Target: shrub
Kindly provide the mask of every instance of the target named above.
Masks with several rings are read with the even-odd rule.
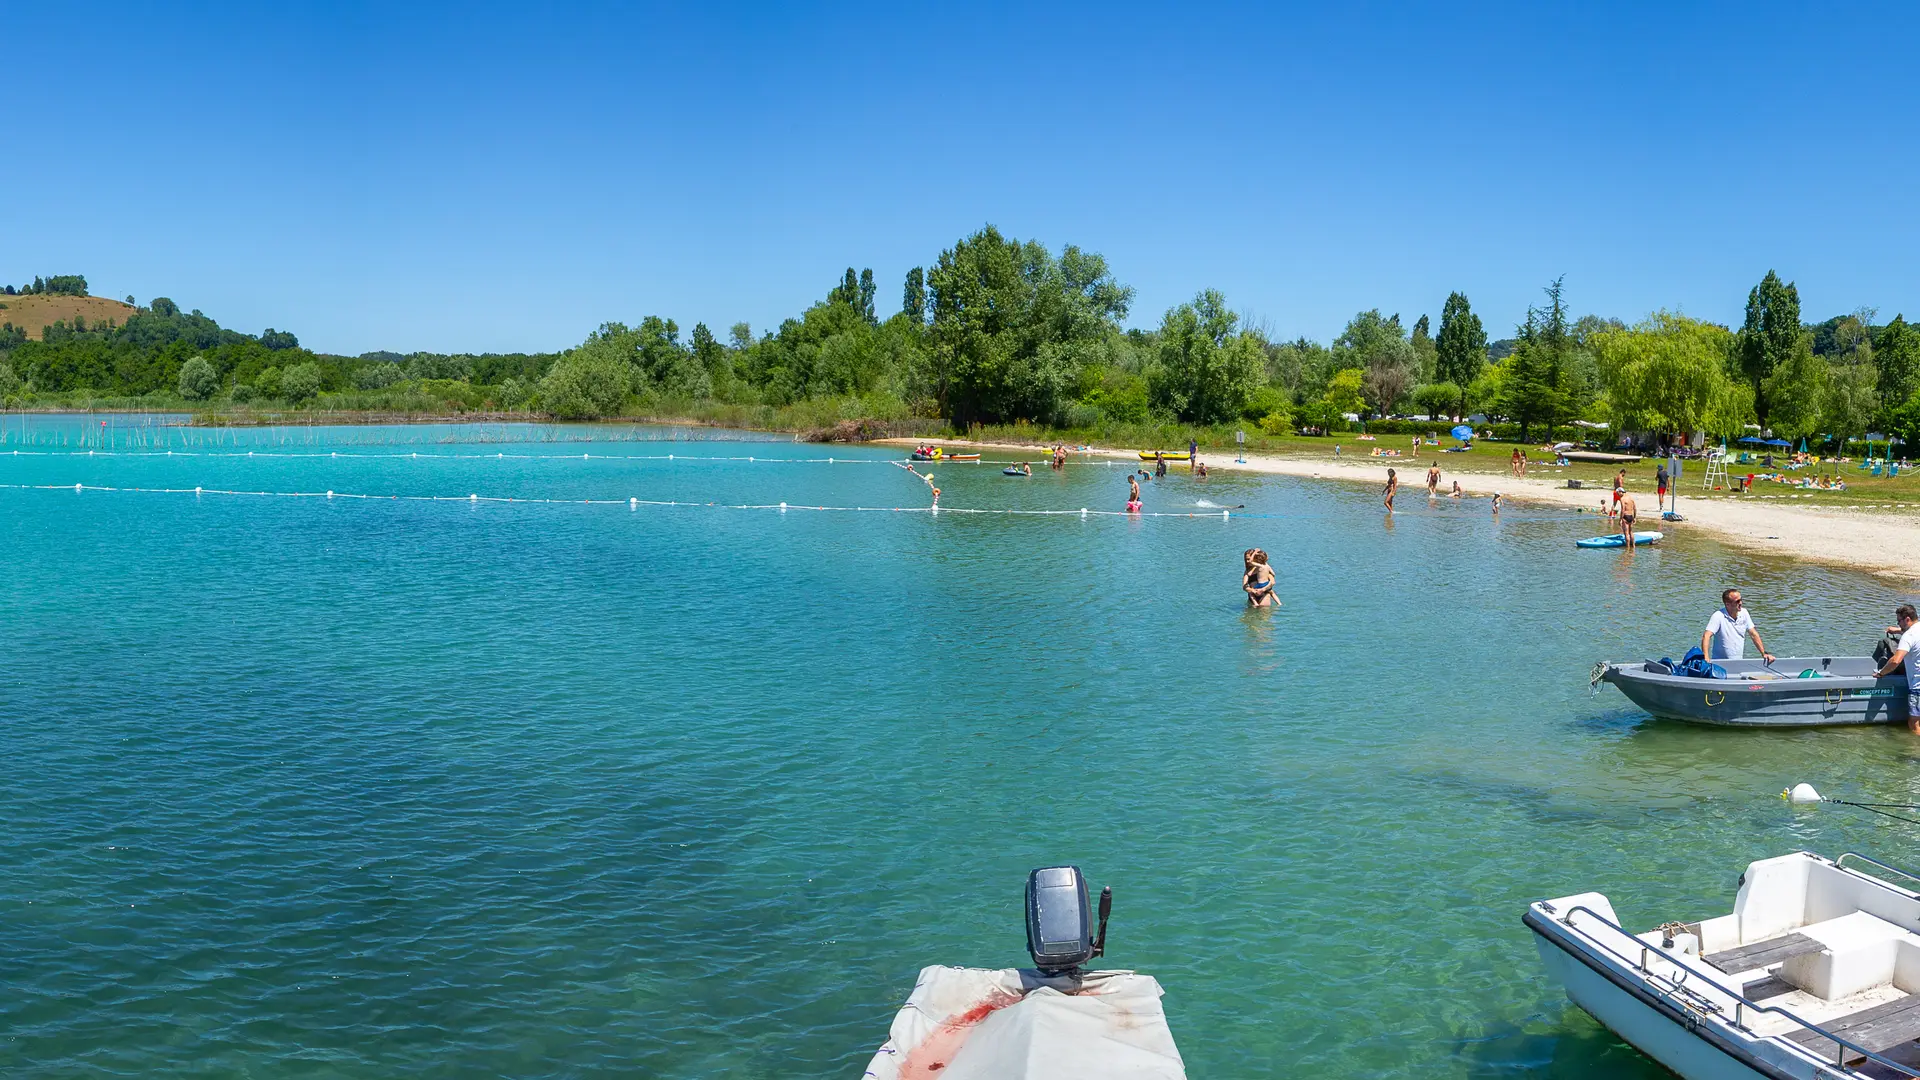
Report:
[[[264,398],[278,398],[281,393],[281,370],[275,366],[265,369],[255,376],[253,385],[256,396]]]
[[[318,395],[323,377],[317,362],[305,362],[288,368],[280,376],[280,395],[289,402],[297,404],[307,401]]]
[[[1260,420],[1258,426],[1263,433],[1273,436],[1281,436],[1291,434],[1293,429],[1289,416],[1284,412],[1277,411],[1269,413]]]
[[[202,401],[211,397],[218,387],[218,375],[212,364],[203,356],[193,356],[181,368],[178,385],[180,396],[190,401]]]
[[[0,361],[0,395],[11,395],[16,393],[20,386],[20,380],[11,365]]]
[[[233,401],[243,403],[250,401],[257,395],[254,388],[247,384],[238,384],[233,387],[230,396]]]
[[[621,360],[575,352],[558,359],[540,384],[540,396],[544,409],[556,418],[566,420],[589,420],[619,413],[632,386],[631,365]]]
[[[380,362],[357,368],[353,371],[352,382],[354,388],[362,390],[380,390],[405,380],[407,374],[398,364],[387,362]]]

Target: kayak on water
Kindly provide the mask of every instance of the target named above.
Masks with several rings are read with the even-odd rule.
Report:
[[[1576,541],[1576,546],[1583,548],[1625,548],[1625,538],[1620,534],[1604,536],[1598,536]],[[1649,545],[1661,540],[1663,534],[1657,531],[1650,532],[1637,532],[1634,537],[1635,546]]]
[[[1139,451],[1139,458],[1144,461],[1149,461],[1161,458],[1170,461],[1184,461],[1189,460],[1190,455],[1183,451]]]

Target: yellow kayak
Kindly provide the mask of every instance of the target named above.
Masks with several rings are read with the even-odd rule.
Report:
[[[1186,452],[1168,451],[1139,451],[1140,460],[1149,461],[1159,458],[1170,461],[1187,461],[1190,455]]]

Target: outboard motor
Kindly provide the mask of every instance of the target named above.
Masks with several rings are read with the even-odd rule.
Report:
[[[1077,977],[1083,964],[1104,954],[1107,925],[1112,905],[1111,887],[1102,888],[1098,912],[1098,932],[1094,932],[1087,881],[1077,865],[1036,869],[1029,874],[1025,898],[1028,949],[1035,967],[1042,975]]]
[[[1872,658],[1878,667],[1883,667],[1889,662],[1895,651],[1895,643],[1899,635],[1889,631],[1883,637],[1872,653]]]

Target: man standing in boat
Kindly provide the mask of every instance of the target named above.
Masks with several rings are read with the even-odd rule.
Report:
[[[1916,618],[1916,610],[1912,604],[1903,604],[1896,611],[1897,626],[1888,628],[1889,633],[1898,632],[1899,638],[1893,654],[1882,668],[1875,672],[1876,678],[1891,675],[1904,667],[1908,685],[1908,726],[1911,733],[1920,734],[1920,622]]]
[[[1742,597],[1738,589],[1727,589],[1722,593],[1723,607],[1712,614],[1703,634],[1701,648],[1709,660],[1744,659],[1745,638],[1750,637],[1766,663],[1772,663],[1775,657],[1767,651],[1748,611],[1744,607]]]

